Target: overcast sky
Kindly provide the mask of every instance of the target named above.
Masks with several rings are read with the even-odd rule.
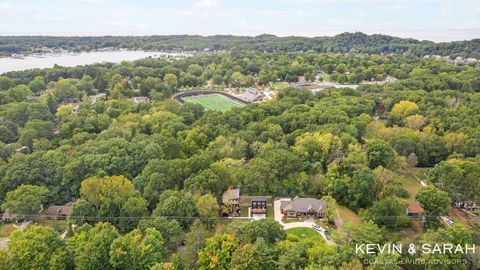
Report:
[[[329,36],[348,31],[360,31],[370,34],[379,33],[437,41],[447,41],[480,38],[480,0],[399,0],[395,1],[377,0],[192,0],[176,0],[170,1],[156,0],[0,0],[0,35],[142,35],[191,34],[212,35],[216,34],[255,35],[266,33],[281,36],[295,35],[300,36]]]

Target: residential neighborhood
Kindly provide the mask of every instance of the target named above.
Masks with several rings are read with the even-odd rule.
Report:
[[[0,0],[0,270],[429,270],[480,270],[480,0],[405,1],[307,0],[235,0],[135,1],[92,0]]]

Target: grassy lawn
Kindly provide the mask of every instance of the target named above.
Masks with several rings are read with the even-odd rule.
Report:
[[[339,213],[343,220],[344,224],[348,222],[352,222],[358,224],[362,223],[362,221],[360,217],[354,212],[346,207],[342,206],[339,206],[338,209]]]
[[[284,82],[276,82],[274,83],[270,86],[271,91],[272,90],[282,90],[288,88],[290,85],[288,83]]]
[[[410,198],[406,201],[414,200],[415,197],[418,192],[421,188],[422,187],[421,185],[413,176],[405,174],[406,175],[401,175],[401,181],[402,187],[406,190],[407,190],[410,195]]]
[[[0,227],[0,236],[1,238],[8,237],[12,232],[16,230],[17,229],[13,227],[13,224],[1,224]]]
[[[420,237],[424,234],[424,230],[422,226],[418,220],[412,220],[411,226],[410,227],[402,228],[400,231],[401,235],[402,233],[403,238],[407,239],[412,240],[416,239]]]
[[[242,206],[240,209],[240,216],[243,217],[248,217],[248,206]]]
[[[303,220],[298,218],[288,218],[286,222],[283,223],[292,223],[299,222],[303,222]]]
[[[45,219],[41,219],[37,221],[38,224],[49,227],[54,229],[60,233],[62,233],[67,229],[68,223],[66,220],[53,220]]]
[[[285,231],[287,235],[287,237],[290,236],[294,236],[300,239],[301,240],[307,240],[320,241],[324,242],[325,241],[321,235],[313,229],[311,228],[293,228]]]
[[[267,206],[267,210],[266,217],[269,219],[274,219],[274,210],[273,205],[269,206],[268,204]]]
[[[414,167],[413,172],[418,178],[422,180],[426,180],[426,176],[425,173],[430,169],[428,168],[415,168]]]
[[[232,99],[224,95],[218,94],[210,94],[206,95],[203,95],[183,97],[181,98],[186,102],[199,104],[208,110],[225,111],[235,107],[242,107],[246,105],[238,101]]]
[[[215,234],[221,233],[225,228],[229,226],[229,224],[233,222],[232,220],[220,220],[216,222],[215,227],[215,231],[214,229]]]

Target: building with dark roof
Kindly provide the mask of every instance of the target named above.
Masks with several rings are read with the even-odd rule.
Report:
[[[71,215],[72,211],[72,206],[73,204],[74,203],[70,202],[64,205],[54,205],[50,206],[41,213],[42,216],[44,216],[49,219],[55,218],[62,219],[69,219]]]
[[[267,208],[267,198],[263,196],[253,196],[251,199],[251,213],[254,214],[266,214]]]
[[[407,216],[414,217],[418,217],[422,214],[424,213],[424,209],[422,207],[419,202],[415,201],[411,201],[413,202],[409,202],[409,206],[407,210]]]
[[[282,214],[288,217],[299,217],[303,216],[308,217],[323,217],[325,213],[327,206],[327,202],[324,200],[320,200],[312,198],[302,198],[296,197],[289,201],[281,201],[280,209]]]

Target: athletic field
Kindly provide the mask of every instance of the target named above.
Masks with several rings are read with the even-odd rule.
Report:
[[[245,104],[220,94],[207,94],[203,95],[196,95],[184,97],[180,98],[185,102],[196,103],[201,105],[208,110],[225,111],[235,107],[241,107],[245,106]]]

